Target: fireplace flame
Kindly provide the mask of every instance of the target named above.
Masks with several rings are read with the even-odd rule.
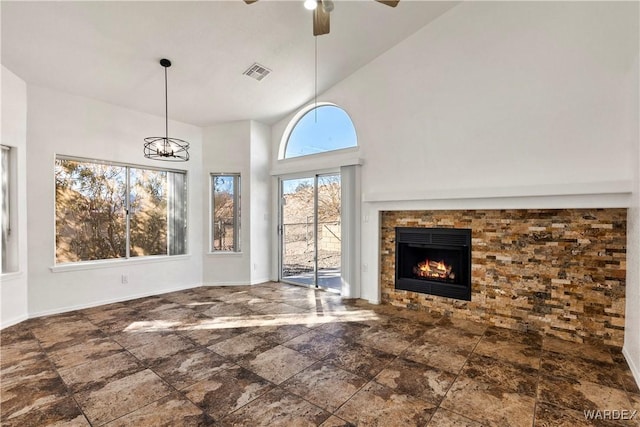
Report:
[[[413,269],[414,274],[418,276],[418,277],[455,280],[455,272],[452,271],[452,266],[448,265],[443,261],[434,261],[427,259],[426,260],[417,264]]]

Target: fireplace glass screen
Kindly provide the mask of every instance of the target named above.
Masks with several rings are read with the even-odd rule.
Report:
[[[470,300],[471,294],[470,268],[471,250],[471,234],[469,229],[448,229],[412,228],[398,227],[396,231],[396,289],[400,289],[466,300]]]

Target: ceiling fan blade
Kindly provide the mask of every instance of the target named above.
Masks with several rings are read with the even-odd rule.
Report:
[[[243,1],[247,4],[251,4],[256,2],[259,0],[245,0]]]
[[[314,9],[313,14],[313,35],[316,36],[327,34],[330,32],[330,13],[326,11],[324,7],[323,8],[320,0],[318,6]]]
[[[378,2],[386,5],[392,7],[396,7],[400,0],[375,0]]]

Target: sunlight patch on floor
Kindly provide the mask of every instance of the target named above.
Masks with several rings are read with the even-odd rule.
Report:
[[[314,325],[327,323],[371,321],[380,319],[374,311],[368,310],[355,310],[351,311],[324,313],[310,313],[300,314],[296,313],[286,314],[262,314],[235,316],[223,316],[212,319],[203,320],[197,323],[185,324],[181,322],[176,322],[160,320],[151,320],[135,322],[128,326],[124,331],[133,333],[146,332],[204,330],[269,326],[298,325]]]

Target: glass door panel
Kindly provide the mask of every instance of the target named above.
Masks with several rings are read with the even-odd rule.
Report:
[[[341,291],[341,189],[341,182],[339,173],[332,175],[322,175],[317,177],[317,262],[317,285],[324,288]]]
[[[298,179],[282,180],[281,217],[282,248],[281,263],[281,277],[283,281],[304,285],[315,285],[315,236],[314,229],[315,177]]]

